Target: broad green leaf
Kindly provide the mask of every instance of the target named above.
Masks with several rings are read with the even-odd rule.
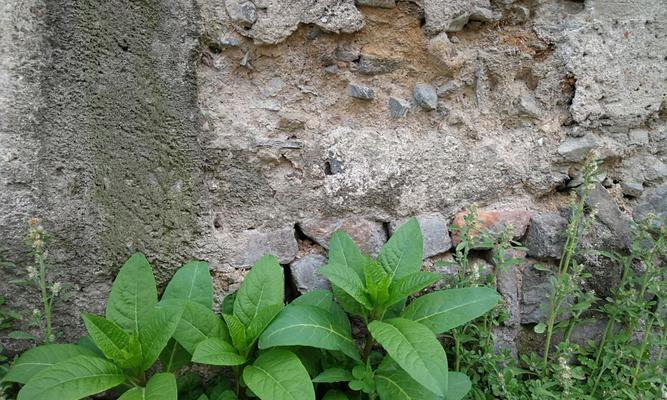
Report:
[[[470,390],[472,386],[469,378],[465,374],[458,372],[449,372],[448,377],[448,392],[445,400],[459,400],[463,399]]]
[[[141,343],[142,355],[142,361],[141,365],[143,370],[147,370],[156,360],[169,341],[178,326],[184,308],[182,306],[166,305],[158,305],[151,310],[140,320],[139,331],[139,342]]]
[[[260,355],[254,363],[244,369],[243,378],[249,389],[262,400],[315,400],[315,392],[308,373],[296,355],[285,349],[273,349]]]
[[[340,231],[337,231],[333,233],[329,242],[328,261],[328,265],[335,265],[344,269],[348,269],[355,272],[357,276],[361,279],[364,277],[363,267],[367,262],[367,258],[363,256],[359,249],[351,237],[344,232]]]
[[[358,303],[362,305],[369,310],[373,309],[373,306],[368,297],[363,284],[362,280],[355,271],[347,267],[330,263],[320,268],[320,273],[328,279],[334,287],[343,291]]]
[[[146,400],[177,400],[178,393],[177,388],[176,379],[173,373],[159,373],[152,376],[146,385]]]
[[[92,340],[88,335],[87,335],[80,337],[77,343],[76,342],[77,345],[85,348],[91,351],[96,355],[100,357],[104,358],[104,354],[101,351],[95,344]]]
[[[460,288],[433,292],[419,297],[407,306],[402,315],[403,318],[418,322],[430,328],[434,333],[439,334],[477,318],[494,308],[500,298],[497,292],[491,288],[480,287],[476,288]]]
[[[238,398],[234,392],[230,390],[228,390],[224,392],[214,400],[238,400]]]
[[[393,360],[415,380],[437,395],[444,396],[447,392],[447,361],[445,353],[441,345],[433,333],[425,326],[407,319],[395,318],[384,322],[374,321],[369,324],[369,330],[374,338],[379,342]]]
[[[223,300],[220,313],[224,314],[233,314],[235,299],[236,299],[237,291],[233,291],[235,292],[230,293],[223,298]]]
[[[322,400],[349,400],[349,398],[342,392],[334,390],[329,390],[325,395]]]
[[[202,305],[211,310],[213,303],[213,285],[207,262],[199,261],[190,261],[181,267],[173,277],[167,286],[162,296],[162,300],[178,299],[191,301]]]
[[[318,383],[328,383],[343,382],[347,382],[353,379],[351,372],[342,368],[331,368],[325,370],[312,380],[313,382]]]
[[[233,346],[240,352],[245,353],[248,344],[246,334],[246,329],[242,322],[234,315],[223,314],[223,317],[227,325]]]
[[[120,270],[113,284],[106,310],[106,317],[128,331],[138,334],[139,330],[139,321],[146,312],[152,309],[157,302],[157,292],[155,280],[150,265],[142,253],[135,253],[126,262]]]
[[[193,362],[212,365],[225,366],[241,365],[246,361],[245,357],[238,354],[233,346],[219,338],[210,338],[200,343],[196,348],[192,358]]]
[[[229,340],[229,336],[226,327],[220,318],[209,308],[198,303],[188,301],[185,303],[182,315],[176,329],[173,334],[174,339],[192,355],[196,346],[202,341],[210,337],[218,337]]]
[[[431,392],[412,378],[407,372],[402,369],[388,356],[383,361],[374,376],[377,392],[381,400],[442,400],[447,399]]]
[[[246,339],[248,346],[252,346],[266,328],[274,319],[283,308],[283,305],[274,305],[272,306],[267,306],[261,310],[246,329]]]
[[[177,342],[173,339],[170,339],[166,347],[161,351],[159,358],[164,372],[173,372],[188,364],[191,360],[191,353],[185,349]]]
[[[352,297],[343,290],[337,286],[332,284],[331,287],[333,293],[337,301],[345,311],[352,315],[355,315],[363,317],[367,315],[368,309],[363,305],[358,302]]]
[[[316,289],[305,293],[301,295],[295,299],[290,303],[290,306],[295,305],[303,305],[319,307],[328,310],[334,304],[332,292],[324,289]]]
[[[387,273],[391,275],[393,280],[399,279],[407,275],[420,271],[422,265],[423,255],[423,240],[419,224],[416,218],[412,218],[396,230],[381,250],[378,256],[377,260]]]
[[[354,359],[359,360],[358,350],[351,337],[351,328],[347,319],[340,320],[333,314],[317,307],[309,306],[290,305],[276,318],[260,337],[259,348],[264,349],[279,346],[289,346],[293,345],[314,347],[340,351]]]
[[[130,336],[117,325],[111,321],[99,316],[88,313],[83,313],[82,317],[87,330],[90,336],[96,345],[108,359],[113,360],[118,365],[123,368],[135,368],[141,364],[141,346],[135,340],[131,343]]]
[[[33,377],[19,392],[17,400],[77,400],[109,389],[119,385],[125,381],[125,376],[122,370],[111,362],[100,358],[81,355],[69,359],[56,364],[43,370]]]
[[[124,393],[118,400],[178,400],[178,393],[175,375],[171,373],[158,373],[151,377],[147,383],[145,388],[141,387],[136,387]]]
[[[72,344],[49,344],[33,348],[23,353],[10,368],[8,373],[1,381],[14,382],[24,384],[39,372],[58,363],[80,355],[94,357],[97,355],[92,351],[80,346]]]
[[[440,274],[419,271],[405,276],[393,282],[389,289],[390,296],[387,305],[392,305],[409,296],[424,289],[442,278]]]
[[[122,394],[118,399],[119,400],[144,400],[145,398],[145,388],[143,387],[133,387]]]
[[[363,268],[367,262],[367,258],[363,256],[359,249],[351,238],[345,233],[341,231],[336,231],[332,236],[329,242],[328,263],[327,267],[332,271],[330,276],[324,275],[332,284],[332,290],[338,301],[343,307],[347,311],[351,314],[362,316],[366,313],[366,309],[371,310],[372,306],[367,298],[363,284],[364,275]]]
[[[367,292],[372,300],[373,305],[384,305],[389,299],[389,287],[392,281],[391,275],[387,274],[377,262],[369,260],[364,266],[365,287]]]
[[[241,284],[235,299],[233,314],[237,316],[244,326],[248,326],[250,323],[265,306],[274,305],[282,305],[284,302],[284,292],[283,271],[276,257],[272,256],[264,256],[254,265]]]

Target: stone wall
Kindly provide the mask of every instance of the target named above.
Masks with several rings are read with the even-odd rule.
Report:
[[[276,253],[292,281],[292,293],[322,283],[314,271],[325,259],[328,238],[336,228],[349,232],[367,252],[375,253],[401,220],[418,215],[426,235],[428,267],[435,258],[447,257],[451,239],[447,227],[457,212],[476,202],[494,223],[513,222],[529,249],[524,267],[500,277],[499,289],[512,307],[510,340],[522,324],[533,323],[541,299],[535,290],[545,279],[528,266],[555,258],[563,225],[562,206],[578,181],[577,168],[589,149],[599,152],[606,173],[590,201],[601,213],[591,245],[624,249],[629,219],[653,212],[667,216],[667,61],[667,9],[661,0],[546,0],[524,1],[500,0],[331,0],[314,2],[303,0],[79,1],[8,0],[0,9],[0,242],[5,249],[3,257],[23,267],[28,260],[22,239],[29,216],[39,216],[52,237],[50,254],[57,278],[75,284],[75,297],[60,309],[59,324],[71,338],[81,331],[78,313],[83,309],[101,313],[115,270],[133,250],[142,250],[151,259],[162,284],[185,259],[198,258],[210,261],[220,296],[237,286],[247,268],[265,252]],[[25,273],[22,267],[1,272],[0,291],[11,294],[11,304],[31,309],[35,299],[7,281]],[[608,287],[615,272],[590,259],[596,291]]]

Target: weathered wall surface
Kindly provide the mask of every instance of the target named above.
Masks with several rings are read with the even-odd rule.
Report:
[[[60,309],[59,326],[69,333],[79,331],[79,311],[86,308],[101,313],[114,275],[123,259],[136,249],[144,251],[156,260],[156,273],[163,281],[181,261],[191,257],[201,231],[199,220],[202,210],[202,156],[199,141],[199,117],[194,64],[199,18],[198,8],[192,3],[177,1],[141,2],[19,1],[3,3],[2,44],[2,99],[0,143],[0,237],[6,250],[5,257],[22,267],[1,272],[0,290],[10,298],[13,304],[31,311],[36,296],[7,281],[25,274],[24,267],[28,261],[24,239],[27,217],[39,216],[52,238],[49,254],[56,279],[74,284],[75,298]]]
[[[569,189],[577,185],[577,166],[587,151],[595,148],[603,159],[606,176],[590,203],[601,210],[596,236],[588,245],[625,246],[629,217],[666,212],[667,90],[667,7],[662,1],[472,0],[438,1],[349,0],[311,1],[251,0],[122,2],[36,2],[6,2],[3,7],[0,109],[0,237],[12,262],[27,260],[21,240],[28,215],[40,216],[53,236],[52,255],[59,277],[78,285],[73,307],[63,307],[68,332],[75,334],[79,309],[101,310],[117,264],[136,249],[147,252],[163,281],[185,258],[209,259],[221,293],[232,289],[249,266],[266,251],[277,255],[300,290],[321,284],[313,271],[322,263],[329,235],[338,227],[351,233],[369,253],[377,252],[399,220],[418,214],[427,238],[429,257],[445,257],[451,244],[447,227],[456,212],[473,203],[503,212],[489,214],[489,219],[514,222],[530,245],[526,264],[556,257],[562,220],[559,210]],[[514,275],[500,276],[499,288],[513,307],[510,330],[536,321],[535,310],[541,299],[535,289],[546,279],[525,266]],[[613,272],[591,259],[595,290],[603,290]],[[18,292],[4,278],[0,283],[2,292]],[[14,304],[28,305],[29,295],[13,297]],[[10,279],[24,270],[2,271]]]

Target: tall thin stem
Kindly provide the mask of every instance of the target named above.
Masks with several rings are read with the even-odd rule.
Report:
[[[39,278],[40,294],[41,299],[44,309],[44,313],[46,321],[46,327],[45,336],[43,339],[45,342],[50,343],[53,341],[52,329],[51,308],[52,303],[49,298],[47,290],[46,275],[46,266],[42,254],[37,253],[35,257],[37,262],[39,266]]]

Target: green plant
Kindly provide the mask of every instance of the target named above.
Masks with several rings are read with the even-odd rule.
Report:
[[[376,260],[363,255],[350,237],[342,232],[335,232],[329,241],[329,262],[320,271],[331,283],[332,291],[318,290],[302,295],[282,310],[261,334],[258,343],[260,354],[253,364],[244,368],[242,378],[254,394],[265,400],[289,398],[308,400],[315,399],[316,392],[322,394],[324,399],[443,399],[454,400],[463,398],[471,386],[468,378],[461,373],[448,371],[446,354],[436,336],[482,315],[495,306],[499,298],[495,290],[488,288],[460,288],[429,293],[406,304],[409,297],[441,279],[440,275],[421,271],[423,250],[421,231],[417,219],[412,219],[397,230],[381,250]],[[283,396],[269,378],[272,368],[290,375],[295,388],[292,397]],[[217,364],[229,363],[228,357],[236,364],[239,351],[229,356],[231,349],[240,347],[227,343],[206,355],[221,359]],[[359,347],[352,336],[350,321],[346,312],[363,325],[366,336]],[[305,371],[312,376],[317,388],[313,390]],[[206,361],[198,356],[199,347],[192,360]],[[376,342],[383,348],[386,354],[376,350]],[[293,353],[286,352],[285,347],[293,349]],[[292,358],[286,354],[296,354],[298,358]],[[233,305],[235,313],[238,300]]]
[[[145,398],[176,399],[176,379],[171,370],[174,366],[167,362],[162,365],[163,371],[148,378],[146,374],[160,355],[174,361],[176,350],[169,348],[170,338],[180,329],[184,332],[187,318],[180,318],[192,307],[210,310],[212,302],[212,284],[206,263],[196,262],[189,263],[179,270],[170,282],[159,303],[153,274],[146,258],[137,252],[124,264],[114,282],[106,309],[106,318],[86,313],[82,315],[89,334],[78,344],[47,344],[32,349],[22,354],[12,366],[3,381],[24,384],[18,395],[18,400],[61,399],[78,399],[114,388],[122,394],[121,399],[126,400]]]
[[[53,343],[59,334],[54,330],[52,310],[56,301],[67,300],[69,285],[54,281],[50,278],[46,247],[49,239],[37,218],[31,218],[28,224],[29,228],[26,238],[34,263],[26,268],[27,274],[27,279],[11,281],[17,284],[34,286],[38,291],[41,309],[36,308],[31,311],[31,325],[39,327],[40,335],[36,337],[26,332],[18,331],[10,333],[10,338],[20,340],[32,340],[43,343]]]
[[[276,258],[272,256],[265,256],[259,260],[247,275],[237,291],[223,300],[222,316],[229,333],[226,337],[209,337],[202,341],[194,348],[192,361],[204,364],[232,367],[234,392],[226,395],[231,398],[245,398],[247,388],[262,399],[287,399],[314,394],[307,371],[297,356],[287,349],[277,349],[258,353],[256,343],[262,333],[273,319],[284,307],[284,291],[283,272]]]
[[[564,342],[569,343],[571,333],[575,325],[584,311],[589,308],[596,299],[593,293],[584,293],[581,288],[580,282],[589,277],[584,271],[583,266],[577,262],[575,257],[580,239],[595,217],[595,211],[587,215],[585,211],[585,202],[594,184],[594,178],[599,174],[597,162],[592,155],[585,162],[581,172],[583,180],[581,187],[581,194],[577,196],[574,191],[570,203],[570,216],[565,235],[565,243],[558,268],[552,280],[553,291],[549,297],[549,306],[546,324],[537,324],[536,333],[542,333],[546,328],[546,338],[543,351],[542,374],[546,374],[549,355],[551,348],[551,342],[556,321],[562,314],[564,306],[568,300],[573,301],[574,305],[569,310],[572,314],[568,321]]]
[[[474,386],[470,394],[473,399],[509,399],[526,400],[540,398],[584,400],[601,399],[661,399],[667,397],[667,378],[664,372],[667,362],[663,351],[667,341],[665,327],[665,309],[667,270],[663,267],[667,257],[667,221],[646,220],[632,227],[635,233],[630,251],[626,254],[598,251],[587,254],[603,256],[622,267],[623,272],[619,286],[611,289],[611,295],[602,301],[593,292],[582,290],[589,276],[578,260],[582,259],[580,241],[591,225],[596,212],[586,208],[584,202],[597,169],[594,158],[589,157],[583,169],[584,184],[579,193],[573,195],[570,205],[570,218],[566,234],[566,242],[559,266],[551,280],[553,290],[549,298],[549,312],[547,322],[535,326],[535,332],[546,333],[544,353],[528,352],[521,354],[520,362],[488,345],[489,330],[486,321],[475,321],[452,332],[452,341],[460,343],[460,370],[469,374]],[[512,248],[500,240],[493,248],[490,233],[478,232],[473,211],[459,232],[462,242],[455,251],[456,265],[468,266],[467,272],[458,275],[452,285],[463,284],[468,285],[477,283],[475,269],[467,259],[471,251],[490,249],[494,265],[498,268],[506,261],[513,265],[511,254],[502,250]],[[583,319],[587,315],[607,322],[602,334],[584,343],[573,343],[573,331],[577,325],[595,321]],[[492,316],[502,320],[503,312],[486,314],[485,318]],[[557,344],[553,343],[556,331],[563,332]]]

